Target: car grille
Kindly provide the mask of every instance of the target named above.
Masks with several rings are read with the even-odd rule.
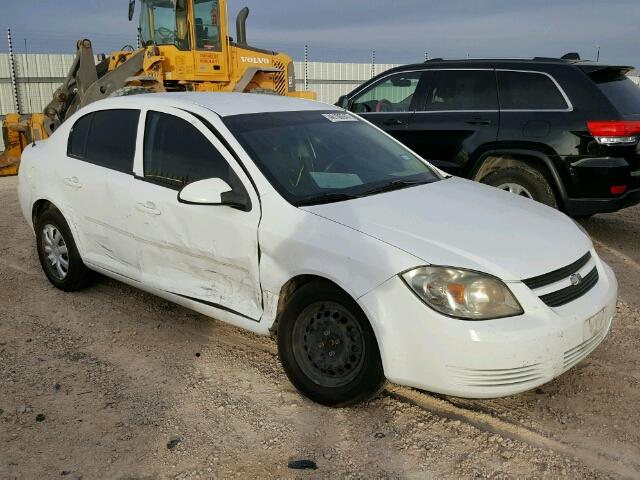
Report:
[[[498,388],[537,382],[545,377],[540,364],[533,364],[521,367],[506,369],[469,369],[450,366],[447,368],[453,379],[459,383],[469,387],[493,387]]]
[[[594,266],[592,270],[582,278],[579,283],[568,286],[555,291],[539,295],[539,298],[547,305],[551,307],[558,307],[568,303],[581,297],[597,284],[599,277],[597,267]],[[568,279],[574,274],[578,273],[592,259],[591,252],[586,254],[575,262],[569,265],[551,272],[524,280],[523,283],[533,290],[539,289],[557,282]]]

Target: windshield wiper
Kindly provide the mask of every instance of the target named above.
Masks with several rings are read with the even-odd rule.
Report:
[[[362,195],[349,194],[345,193],[332,192],[308,197],[302,199],[296,202],[296,206],[309,206],[327,203],[330,203],[358,198]]]
[[[386,192],[427,183],[430,181],[420,181],[412,180],[414,181],[402,180],[395,180],[390,182],[383,185],[366,190],[363,192],[361,192],[361,195],[367,195]]]

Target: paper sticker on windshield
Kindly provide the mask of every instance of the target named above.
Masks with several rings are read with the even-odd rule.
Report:
[[[347,113],[331,113],[327,114],[322,114],[322,116],[326,118],[332,122],[356,122],[359,120],[358,119],[351,115]]]

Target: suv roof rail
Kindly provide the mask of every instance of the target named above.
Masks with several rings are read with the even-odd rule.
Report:
[[[441,61],[445,60],[441,57],[437,57],[439,58],[432,58],[425,61],[424,63],[432,62],[437,61]]]
[[[576,61],[577,60],[581,60],[581,59],[580,55],[576,52],[569,52],[561,57],[562,60],[572,60]]]

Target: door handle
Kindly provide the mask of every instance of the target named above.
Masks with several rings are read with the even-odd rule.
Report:
[[[82,185],[77,177],[73,176],[74,177],[68,177],[63,180],[65,185],[73,188],[78,189],[82,188]]]
[[[403,125],[403,124],[402,120],[396,119],[387,119],[382,122],[383,125],[392,126],[396,126]]]
[[[472,125],[489,125],[492,123],[490,119],[475,118],[473,119],[468,121],[465,123]]]
[[[157,209],[154,203],[149,201],[144,203],[140,202],[141,203],[136,203],[136,208],[141,212],[153,215],[161,215],[161,211]]]

